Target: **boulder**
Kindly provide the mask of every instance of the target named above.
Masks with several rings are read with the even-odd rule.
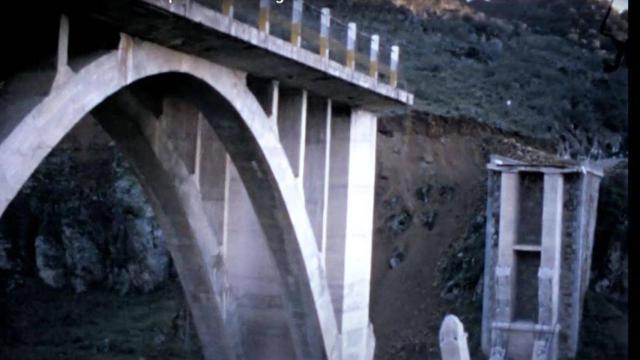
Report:
[[[2,233],[0,233],[0,270],[11,270],[14,265],[12,260],[10,257],[10,253],[12,245],[10,241],[4,237]]]
[[[36,264],[39,277],[48,285],[55,288],[60,288],[66,285],[68,280],[66,272],[65,250],[63,245],[46,236],[38,236],[35,241],[35,246]]]

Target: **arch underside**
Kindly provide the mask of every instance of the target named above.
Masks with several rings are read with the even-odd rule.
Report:
[[[268,248],[278,270],[294,349],[298,358],[337,358],[339,352],[337,327],[326,278],[303,198],[284,151],[259,103],[247,87],[245,74],[181,53],[123,35],[119,49],[102,56],[55,87],[33,110],[10,130],[0,144],[0,215],[38,165],[56,144],[85,116],[94,116],[123,150],[148,193],[163,231],[169,235],[167,242],[193,313],[204,321],[196,325],[207,357],[243,358],[242,316],[236,318],[232,293],[233,283],[229,284],[224,258],[210,226],[202,226],[209,221],[204,211],[197,181],[166,135],[158,131],[154,111],[140,102],[130,90],[138,84],[149,81],[164,82],[172,89],[169,95],[180,97],[196,106],[223,144],[245,186],[267,241]],[[212,161],[221,154],[211,154],[210,158],[203,156],[201,161]]]

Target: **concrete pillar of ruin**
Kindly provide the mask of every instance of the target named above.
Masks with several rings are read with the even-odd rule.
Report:
[[[542,326],[545,331],[541,331],[535,338],[533,352],[533,359],[547,360],[556,358],[557,344],[557,330],[560,292],[559,283],[560,278],[564,192],[564,181],[563,174],[548,173],[544,174],[542,224],[540,267],[538,273],[538,324]]]
[[[467,334],[461,321],[454,315],[449,314],[445,317],[439,331],[439,343],[442,360],[470,360],[467,338]]]
[[[513,248],[518,232],[520,189],[520,177],[518,173],[503,172],[501,176],[500,211],[497,263],[495,271],[495,306],[494,323],[505,324],[510,323],[513,316],[514,278],[514,257]],[[492,357],[499,357],[507,352],[506,329],[500,328],[494,324],[491,333],[491,351]]]

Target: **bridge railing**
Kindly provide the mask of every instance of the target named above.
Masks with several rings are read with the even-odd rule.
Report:
[[[379,82],[406,89],[406,82],[401,77],[399,48],[394,42],[383,35],[370,34],[358,29],[357,25],[332,16],[331,9],[315,7],[310,1],[296,0],[283,0],[281,4],[274,0],[197,0],[202,4],[244,23],[252,25],[269,34],[313,52],[374,78]]]

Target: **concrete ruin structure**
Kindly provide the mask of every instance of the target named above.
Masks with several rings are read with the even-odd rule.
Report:
[[[296,0],[286,21],[274,1],[191,0],[114,0],[106,1],[49,1],[59,14],[57,65],[12,75],[0,97],[0,216],[50,150],[83,119],[95,118],[122,151],[149,197],[178,273],[206,359],[373,359],[375,337],[369,314],[377,119],[381,114],[405,111],[414,96],[398,86],[398,47],[393,47],[388,60],[379,58],[379,37],[371,37],[370,54],[357,53],[355,23],[343,39],[329,37],[330,13],[326,8],[317,17],[318,29],[310,29],[314,16],[302,17],[303,1]],[[75,39],[111,31],[116,42],[102,41],[99,48],[82,47],[81,51],[71,51]],[[285,40],[277,35],[290,31]]]
[[[462,322],[454,315],[449,314],[444,318],[439,331],[439,344],[442,360],[470,360],[470,355],[467,341],[468,335],[465,331]]]
[[[491,359],[524,359],[547,360],[576,358],[583,301],[588,286],[600,181],[603,175],[602,169],[588,163],[567,161],[541,164],[525,163],[493,155],[489,163],[482,329],[482,350]]]

